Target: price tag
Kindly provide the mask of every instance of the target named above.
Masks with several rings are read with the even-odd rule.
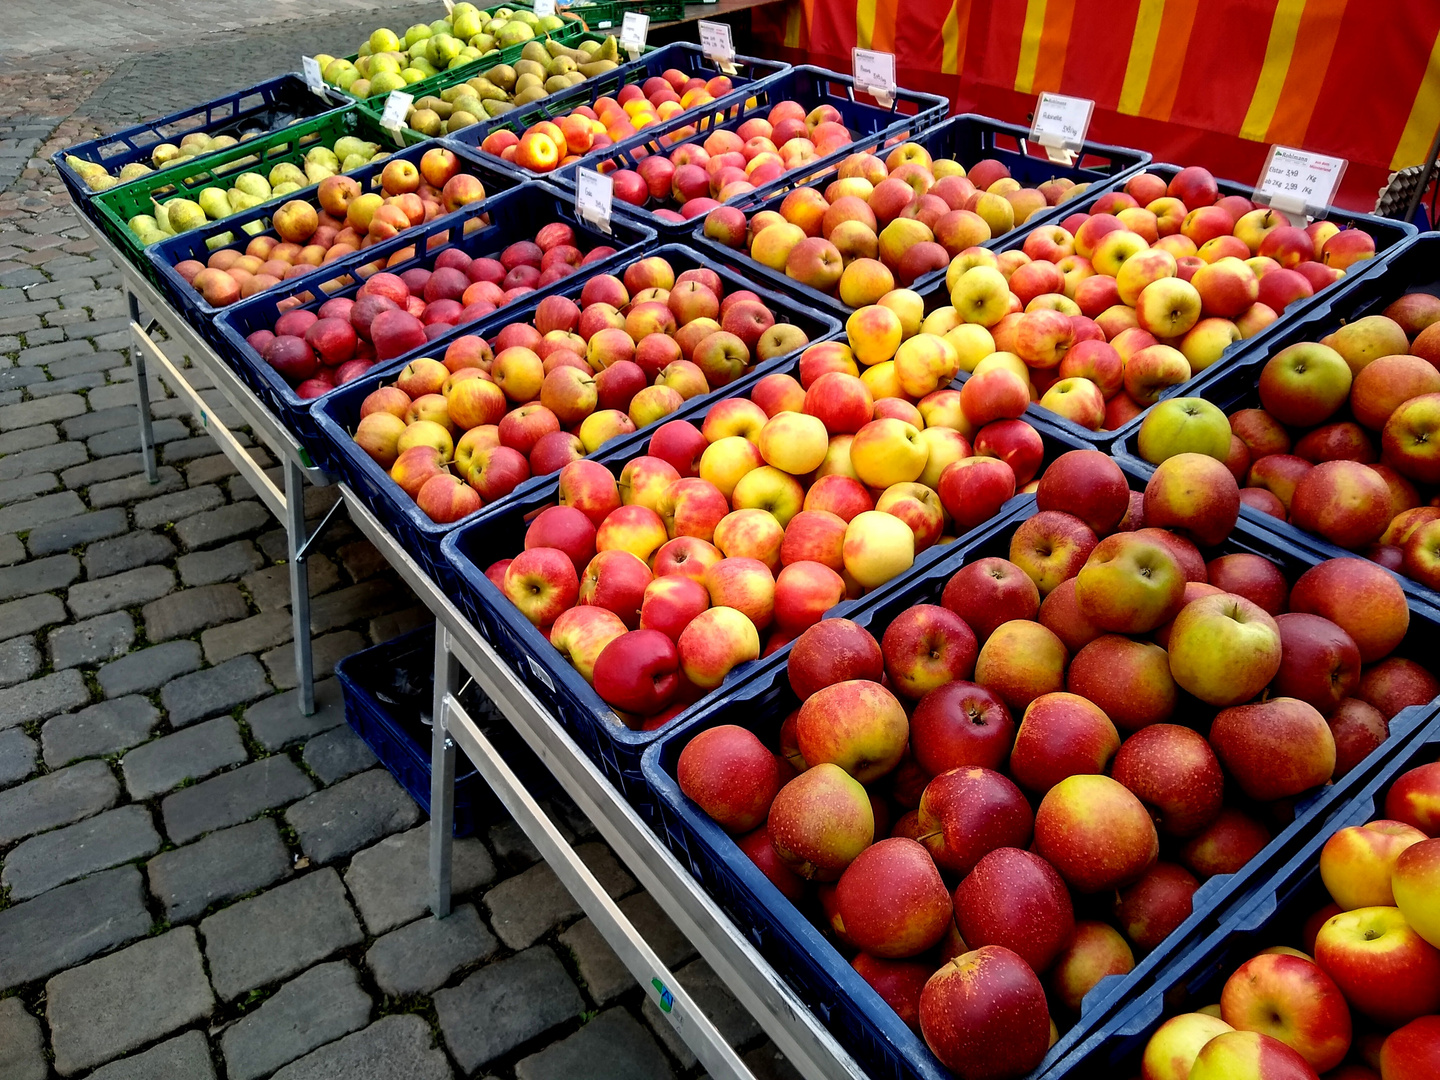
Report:
[[[453,15],[454,6],[454,0],[443,0],[444,5],[448,15]]]
[[[319,64],[315,58],[310,56],[302,56],[302,71],[308,87],[313,93],[328,99],[328,95]]]
[[[1037,103],[1030,138],[1046,147],[1052,160],[1058,163],[1073,164],[1073,154],[1082,149],[1094,107],[1092,100],[1042,92]]]
[[[577,172],[576,212],[581,219],[594,225],[607,234],[611,232],[610,222],[613,202],[613,178],[594,169],[579,168]]]
[[[698,25],[700,41],[704,55],[727,73],[734,73],[733,59],[735,55],[730,26],[725,23],[708,20],[699,20]]]
[[[888,109],[893,103],[896,86],[895,69],[895,55],[891,53],[854,48],[852,52],[854,74],[857,88],[869,93]]]
[[[1295,224],[1304,225],[1306,217],[1323,217],[1346,172],[1347,159],[1311,153],[1300,149],[1274,145],[1267,158],[1255,194],[1256,201],[1268,205],[1284,214]]]
[[[410,107],[413,103],[413,95],[395,89],[387,97],[380,121],[382,127],[398,134],[408,116]]]
[[[532,12],[539,18],[555,15],[555,0],[533,0]]]
[[[622,48],[626,50],[631,60],[636,60],[645,47],[647,42],[650,19],[647,14],[628,12],[624,15],[619,42]]]

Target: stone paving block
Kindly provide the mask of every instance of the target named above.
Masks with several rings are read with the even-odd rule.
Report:
[[[126,570],[168,561],[175,553],[175,546],[168,538],[157,533],[136,531],[109,541],[104,541],[88,546],[83,560],[87,575],[92,579],[101,578]]]
[[[105,762],[92,760],[49,773],[25,784],[0,792],[0,846],[25,837],[90,817],[114,805],[119,796],[119,786]]]
[[[183,584],[193,587],[234,580],[263,566],[263,558],[250,541],[236,541],[218,548],[190,553],[180,557],[176,564]]]
[[[520,828],[512,819],[489,827],[488,835],[490,844],[497,857],[508,863],[521,866],[529,865],[541,860],[539,852]]]
[[[328,593],[313,600],[311,607],[311,623],[313,632],[318,634],[362,620],[410,603],[410,593],[393,580],[383,579],[363,583]]]
[[[56,488],[59,484],[53,472],[36,472],[0,482],[0,505],[15,504],[29,501]],[[19,528],[26,527],[20,524]]]
[[[451,1080],[454,1074],[443,1052],[434,1046],[429,1028],[423,1018],[412,1015],[389,1015],[363,1030],[322,1048],[280,1070],[272,1080],[397,1080]]]
[[[371,934],[380,934],[428,913],[430,904],[429,853],[429,827],[423,826],[387,838],[354,856],[344,879]],[[479,840],[472,837],[454,840],[452,850],[452,894],[459,896],[483,887],[495,879],[495,868],[491,857]]]
[[[199,1031],[192,1030],[161,1043],[144,1052],[112,1062],[90,1074],[87,1080],[215,1080],[215,1073],[205,1036]]]
[[[224,496],[218,487],[212,485],[190,489],[186,489],[138,503],[130,509],[137,528],[150,528],[168,523],[178,524],[182,520],[224,504]]]
[[[275,565],[248,575],[242,579],[242,585],[246,588],[261,611],[267,611],[289,607],[291,600],[288,565]],[[314,554],[308,561],[309,590],[312,598],[333,588],[340,582],[339,572],[335,564],[323,554]],[[282,532],[281,557],[285,557]]]
[[[178,440],[165,446],[163,450],[163,460],[168,464],[179,464],[215,454],[216,442],[207,434],[188,439]]]
[[[140,447],[138,423],[94,436],[85,442],[91,456],[98,457],[138,451]],[[168,418],[155,421],[152,425],[152,435],[157,446],[179,439],[188,437],[191,433],[190,428],[179,419]],[[168,469],[173,476],[175,485],[183,487],[183,477],[171,467],[162,467],[161,474]],[[121,501],[143,496],[143,492],[138,491]],[[91,505],[96,506],[93,490],[91,496]],[[149,489],[151,494],[155,493],[152,484]]]
[[[266,612],[205,630],[201,633],[201,643],[208,661],[214,665],[240,655],[259,652],[291,641],[293,636],[293,619],[287,610]]]
[[[355,969],[345,960],[319,965],[280,988],[257,1009],[226,1030],[220,1040],[229,1080],[254,1080],[320,1047],[366,1026],[370,1015],[371,999],[360,987]]]
[[[489,958],[499,947],[499,943],[485,926],[472,903],[455,907],[446,919],[423,918],[382,936],[366,953],[365,961],[381,991],[390,997],[431,993],[446,983],[455,972],[468,965]]]
[[[126,655],[135,640],[135,627],[130,615],[123,611],[115,611],[89,620],[52,630],[47,637],[52,666],[58,670],[77,666],[101,663]]]
[[[167,594],[174,589],[174,573],[165,566],[145,566],[97,580],[86,581],[76,585],[69,590],[67,601],[71,610],[78,619],[122,608],[137,606]]]
[[[0,788],[7,787],[27,778],[35,771],[37,759],[37,749],[34,741],[18,729],[11,729],[0,733]]]
[[[257,500],[234,503],[190,516],[176,523],[175,533],[187,549],[193,550],[256,531],[271,521],[271,513]]]
[[[0,534],[0,566],[8,566],[18,562],[27,557],[24,545],[15,534]]]
[[[24,451],[0,459],[0,479],[9,479],[23,475],[68,469],[86,460],[84,447],[80,444],[65,442]]]
[[[239,995],[293,975],[342,948],[360,943],[364,936],[348,904],[340,878],[333,869],[325,868],[305,875],[289,883],[215,913],[200,923],[213,986],[223,1000],[232,1000]]]
[[[172,467],[162,466],[157,471],[157,480],[152,484],[143,473],[122,475],[118,478],[92,483],[87,492],[91,507],[98,508],[120,505],[138,499],[157,496],[182,489],[184,484],[182,475]],[[98,437],[89,444],[92,453],[96,452],[94,444],[100,440],[128,434],[124,432],[116,432]],[[137,437],[131,436],[132,440],[138,441]],[[127,461],[131,455],[124,455]],[[121,450],[129,448],[124,445]]]
[[[0,599],[7,600],[65,588],[80,576],[79,560],[70,555],[58,555],[49,558],[34,560],[0,570]]]
[[[451,1054],[466,1074],[576,1017],[585,1008],[581,996],[556,956],[547,946],[539,946],[480,969],[456,987],[439,991],[433,996],[439,1024]]]
[[[145,800],[172,789],[184,782],[202,779],[230,765],[245,761],[248,756],[240,738],[238,725],[231,717],[220,717],[149,742],[127,753],[120,763],[126,787],[134,799]]]
[[[4,455],[60,442],[58,430],[52,425],[40,425],[0,434],[0,455]]]
[[[5,709],[0,714],[0,728],[21,725],[90,703],[89,691],[81,674],[73,669],[57,672],[13,686],[5,692]]]
[[[0,431],[8,431],[40,424],[49,423],[80,415],[88,411],[85,399],[78,395],[64,395],[38,402],[29,402],[19,405],[0,407]],[[74,346],[63,346],[50,358],[58,359],[75,350]],[[26,354],[22,353],[22,363],[41,363],[47,361],[23,359]],[[54,349],[54,346],[42,346],[41,349]],[[30,355],[41,350],[26,350]]]
[[[195,671],[201,666],[201,648],[195,642],[186,640],[169,642],[136,651],[101,667],[97,673],[97,679],[107,696],[113,698],[123,695],[154,690],[185,674]]]
[[[8,1080],[46,1080],[49,1071],[44,1052],[44,1041],[39,1022],[25,1010],[23,1003],[17,998],[0,999],[0,1076]]]
[[[140,696],[127,696],[98,703],[76,712],[52,718],[40,729],[45,761],[48,767],[57,768],[80,758],[102,756],[125,750],[146,741],[159,721],[159,713],[149,701]]]
[[[342,546],[337,551],[337,555],[345,569],[352,579],[358,582],[374,576],[387,569],[388,564],[377,548],[367,540],[362,539]]]
[[[302,759],[307,767],[327,786],[371,767],[377,763],[377,758],[364,741],[347,726],[335,729],[308,741],[302,752]]]
[[[548,864],[541,862],[516,876],[503,881],[485,895],[484,901],[497,935],[511,948],[520,949],[528,947],[556,926],[582,914],[579,906]],[[611,896],[616,900],[634,887],[634,881],[618,865],[604,844],[592,843],[578,846],[575,850]]]
[[[57,1073],[67,1076],[114,1058],[211,1014],[215,1001],[205,974],[193,927],[181,927],[52,978],[46,985],[47,1021],[51,1031]]]
[[[236,769],[167,796],[162,803],[162,816],[166,833],[175,843],[184,843],[210,831],[241,823],[267,810],[288,804],[311,793],[315,785],[288,757],[277,755]]]
[[[125,510],[118,507],[81,514],[32,529],[26,541],[32,556],[37,557],[65,551],[75,547],[121,534],[129,528]]]
[[[743,1046],[760,1037],[762,1030],[756,1020],[738,1001],[705,961],[698,959],[673,973],[681,986],[690,994],[696,1005],[715,1025],[721,1036],[733,1047]],[[687,1068],[693,1067],[698,1060],[647,995],[641,1013],[673,1055]]]
[[[215,667],[184,676],[165,685],[161,691],[161,703],[166,708],[171,726],[181,726],[231,709],[264,696],[271,689],[265,678],[264,670],[252,656],[241,656]]]
[[[265,888],[291,873],[291,857],[272,818],[260,818],[255,821],[213,833],[195,843],[157,855],[146,864],[150,892],[164,905],[166,917],[173,922],[191,919],[213,904]]]
[[[42,658],[32,639],[28,637],[17,637],[0,644],[0,687],[5,687],[28,680],[39,670]]]
[[[147,637],[152,643],[179,637],[187,637],[199,631],[218,624],[245,618],[249,613],[248,607],[238,588],[231,584],[215,584],[178,591],[148,604],[142,609]]]
[[[285,819],[296,832],[302,849],[316,864],[324,864],[347,856],[383,837],[412,827],[421,817],[419,808],[388,772],[382,769],[372,769],[310,796],[286,810]]]
[[[433,623],[434,616],[422,606],[417,605],[371,619],[368,624],[368,631],[371,641],[377,644],[389,641],[422,626]]]
[[[31,530],[49,523],[83,514],[87,509],[77,493],[66,490],[0,509],[0,532],[19,532]]]
[[[147,934],[153,922],[143,902],[141,875],[134,866],[121,866],[61,887],[35,899],[16,904],[0,912],[0,991],[41,979],[79,963],[96,954]]]
[[[315,713],[306,717],[300,712],[298,691],[291,690],[275,695],[248,707],[244,714],[244,719],[257,742],[268,750],[276,751],[292,743],[329,730],[345,723],[343,695],[337,679],[328,679],[314,683]]]
[[[363,650],[368,645],[360,634],[350,629],[312,638],[312,664],[315,678],[325,678],[333,674],[337,664],[346,657]],[[261,658],[270,675],[271,681],[277,688],[290,689],[298,686],[294,646],[278,647],[263,654]]]
[[[209,456],[191,460],[185,469],[187,484],[193,486],[210,483],[236,475],[238,471],[233,463],[223,454],[213,454]],[[169,447],[166,455],[170,453]]]
[[[589,1080],[672,1080],[675,1074],[663,1052],[649,1032],[624,1009],[612,1008],[600,1014],[574,1034],[518,1062],[516,1066],[516,1080],[571,1080],[579,1075]]]
[[[0,884],[10,887],[12,900],[27,899],[94,872],[150,855],[159,849],[161,842],[146,808],[133,804],[112,810],[76,824],[31,838],[19,844],[7,854]]]
[[[56,596],[45,594],[38,594],[8,603],[0,603],[0,625],[5,626],[8,633],[15,634],[29,633],[48,625],[66,620],[65,604]]]
[[[82,441],[100,433],[137,423],[137,416],[134,406],[130,407],[115,407],[94,411],[65,420],[61,425],[62,430],[68,440]]]
[[[576,923],[560,935],[559,941],[572,951],[591,998],[598,1004],[606,1004],[636,985],[634,979],[588,917]],[[694,948],[647,892],[639,892],[620,901],[618,906],[666,966],[673,969],[696,954]]]

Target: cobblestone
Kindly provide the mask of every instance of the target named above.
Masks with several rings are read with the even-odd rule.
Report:
[[[260,818],[252,822],[215,832],[196,842],[161,854],[150,860],[146,867],[150,890],[165,908],[166,917],[173,922],[194,918],[214,903],[239,897],[269,886],[290,873],[291,860],[274,821],[269,818]]]
[[[220,713],[264,696],[270,689],[261,666],[253,657],[247,655],[228,661],[224,664],[187,675],[166,684],[161,691],[161,702],[166,709],[172,725],[179,726]]]
[[[241,823],[265,811],[288,804],[311,793],[314,789],[313,783],[287,756],[273,756],[236,769],[167,796],[161,806],[165,832],[176,843],[184,843],[213,830]]]
[[[187,549],[193,550],[256,531],[270,521],[270,514],[259,502],[247,501],[235,503],[202,513],[198,513],[176,523],[176,534]]]
[[[45,764],[53,770],[78,759],[106,755],[126,750],[147,740],[159,721],[159,713],[150,702],[139,696],[127,696],[101,702],[74,713],[53,717],[40,729]]]
[[[6,857],[0,884],[11,888],[11,900],[24,900],[94,872],[150,855],[159,849],[161,841],[152,824],[149,812],[139,805],[129,805],[102,813],[93,818],[28,839],[12,849]]]
[[[467,1074],[577,1016],[584,1006],[581,996],[554,953],[547,946],[538,946],[478,970],[458,986],[438,991],[434,996],[436,1011],[447,1045],[463,1072]]]
[[[327,678],[333,674],[338,663],[346,657],[362,650],[367,645],[364,639],[357,631],[345,630],[314,638],[311,643],[313,673],[315,678]],[[265,665],[272,683],[279,689],[291,689],[298,685],[294,646],[278,647],[262,654],[261,659]]]
[[[89,487],[88,496],[91,506],[97,508],[119,505],[146,496],[159,496],[166,492],[174,491],[183,487],[183,479],[177,471],[167,466],[163,466],[157,470],[157,480],[152,484],[143,472],[123,475],[115,479],[94,483]],[[125,455],[127,461],[130,455]],[[92,445],[91,452],[95,452]]]
[[[127,754],[120,763],[125,785],[133,799],[146,800],[176,787],[184,782],[202,779],[224,768],[247,760],[247,754],[240,738],[238,726],[230,717],[221,717],[149,742]]]
[[[237,541],[219,548],[191,553],[180,557],[176,564],[183,584],[190,587],[210,585],[239,578],[263,566],[263,558],[250,541]]]
[[[460,969],[486,959],[499,949],[499,943],[484,925],[472,903],[457,906],[446,919],[422,918],[378,939],[365,954],[365,962],[382,992],[390,996],[400,996],[431,993],[443,985]]]
[[[58,597],[47,594],[38,594],[8,603],[0,603],[0,625],[4,625],[9,633],[18,634],[29,633],[55,623],[62,622],[66,619],[65,605]]]
[[[507,879],[485,894],[484,900],[497,935],[511,948],[522,949],[530,946],[553,928],[580,915],[578,904],[546,863],[539,863],[517,876]],[[609,894],[616,900],[634,887],[634,882],[618,865],[603,844],[591,843],[577,847],[576,851]]]
[[[75,443],[65,442],[19,452],[0,459],[0,479],[7,479],[38,472],[48,472],[68,469],[86,460],[84,446]],[[0,386],[5,386],[5,380],[0,377]],[[17,372],[24,370],[29,373],[27,369],[13,369]]]
[[[612,1008],[600,1014],[574,1034],[519,1062],[516,1067],[516,1080],[564,1080],[583,1075],[589,1080],[672,1080],[675,1074],[661,1049],[647,1030],[622,1008]]]
[[[118,507],[78,515],[32,529],[27,539],[27,545],[32,555],[37,557],[68,550],[75,547],[119,535],[129,528],[125,510]]]
[[[173,557],[176,549],[168,538],[152,532],[133,532],[117,539],[90,545],[86,551],[84,560],[86,572],[92,579],[106,577],[125,570],[132,570],[166,561]]]
[[[0,991],[52,975],[108,949],[147,934],[152,922],[143,902],[141,876],[133,866],[124,866],[96,874],[0,911]]]
[[[100,457],[137,451],[141,448],[138,423],[98,435],[87,440],[86,446],[92,456]],[[190,430],[186,424],[176,418],[157,420],[152,426],[152,436],[158,446],[190,435]],[[141,495],[138,491],[135,495],[127,495],[121,501]],[[92,506],[97,505],[92,492]],[[180,480],[178,473],[174,473],[176,480]]]
[[[44,1051],[44,1040],[38,1020],[28,1014],[19,998],[0,999],[0,1075],[9,1080],[46,1080],[49,1071]]]
[[[0,792],[0,846],[25,837],[92,816],[114,805],[119,795],[119,785],[104,762],[86,762],[50,773],[22,785]]]
[[[422,827],[388,837],[354,856],[344,878],[358,908],[370,934],[378,935],[419,917],[429,910],[429,828]],[[487,885],[496,877],[493,861],[483,845],[475,837],[454,840],[452,850],[452,895],[461,896]]]
[[[215,1080],[215,1072],[209,1054],[209,1047],[202,1032],[192,1030],[161,1043],[144,1052],[113,1062],[90,1074],[87,1080]]]
[[[107,696],[111,698],[158,689],[169,684],[176,678],[197,670],[201,664],[201,649],[194,641],[174,641],[133,652],[98,669],[97,679]]]
[[[144,466],[139,454],[121,455],[86,462],[65,470],[60,474],[62,482],[69,488],[85,488],[105,481],[129,476],[143,472]],[[74,444],[59,444],[65,446]]]
[[[382,837],[410,827],[419,820],[420,810],[389,773],[382,769],[372,769],[310,796],[289,809],[284,816],[298,836],[301,848],[314,863],[324,864],[349,855]]]
[[[51,495],[46,495],[0,509],[0,532],[21,532],[83,513],[86,507],[74,491],[62,491]]]
[[[275,695],[248,707],[244,714],[244,719],[256,741],[268,751],[277,751],[293,743],[324,732],[345,723],[343,696],[337,679],[328,679],[314,683],[315,712],[309,716],[302,715],[298,705],[298,691],[289,691]]]
[[[33,641],[26,636],[0,643],[0,687],[6,687],[29,679],[39,670],[41,663],[41,656]]]
[[[704,959],[698,959],[674,973],[681,986],[689,993],[699,1009],[712,1021],[723,1038],[732,1046],[743,1046],[759,1038],[762,1031],[754,1017],[743,1008]],[[698,1061],[694,1054],[660,1013],[659,1009],[648,996],[642,1008],[642,1014],[656,1031],[660,1039],[684,1066],[691,1067]]]
[[[370,1018],[371,1000],[359,986],[357,974],[351,965],[343,961],[319,965],[285,985],[256,1010],[225,1031],[221,1039],[229,1080],[255,1080],[327,1043],[363,1028]]]
[[[202,631],[201,642],[207,661],[214,665],[247,653],[254,653],[290,642],[293,637],[293,621],[289,612],[283,610],[263,613]]]
[[[347,727],[334,729],[305,743],[301,759],[323,784],[328,785],[372,767],[378,762],[376,756],[359,736]]]
[[[176,523],[178,536],[178,523],[222,504],[225,498],[219,488],[212,485],[198,488],[184,489],[136,504],[131,511],[136,527],[149,528],[168,523]]]
[[[34,741],[18,729],[0,732],[0,788],[7,787],[27,778],[35,772],[37,757],[37,749]]]
[[[83,665],[91,665],[115,659],[126,654],[135,641],[135,628],[129,613],[117,611],[82,622],[52,630],[47,637],[53,667],[58,670]]]
[[[214,584],[178,591],[146,605],[142,611],[147,639],[155,643],[178,637],[188,637],[206,628],[246,617],[249,609],[238,588],[229,584]]]
[[[242,584],[249,591],[257,606],[263,611],[288,608],[291,599],[288,573],[290,569],[285,565],[276,565],[249,575],[242,579]],[[339,572],[334,563],[323,555],[316,555],[308,560],[309,591],[313,598],[335,587],[340,581]]]
[[[282,1069],[274,1075],[273,1080],[394,1080],[397,1076],[409,1080],[451,1080],[454,1074],[442,1051],[433,1046],[430,1030],[421,1017],[410,1015],[390,1015],[379,1020],[363,1030],[322,1048]]]
[[[46,718],[57,713],[77,708],[89,702],[89,691],[81,674],[73,669],[57,672],[13,686],[5,694],[6,707],[0,717],[0,727],[15,726]]]
[[[588,917],[574,924],[560,935],[559,941],[572,951],[591,999],[602,1006],[637,985],[634,978],[606,942]],[[672,970],[695,955],[693,947],[648,893],[639,892],[619,902],[621,911],[656,953],[660,960]]]
[[[45,559],[39,559],[0,570],[0,600],[7,600],[65,588],[80,577],[80,561],[72,555],[58,555]]]
[[[174,572],[164,566],[147,566],[122,572],[102,579],[83,582],[70,589],[68,595],[68,605],[78,619],[122,608],[136,606],[165,595],[174,588]],[[74,558],[69,555],[56,558]]]

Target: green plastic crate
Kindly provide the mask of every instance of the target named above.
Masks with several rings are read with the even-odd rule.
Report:
[[[142,255],[145,246],[125,223],[136,215],[153,213],[152,201],[164,203],[181,196],[194,200],[208,187],[230,188],[233,177],[250,170],[266,174],[279,163],[299,164],[308,150],[317,145],[331,146],[341,137],[351,135],[382,144],[382,152],[405,145],[379,126],[378,119],[352,106],[316,117],[232,147],[199,157],[185,165],[153,173],[96,194],[93,200],[102,229],[131,260],[143,269],[149,265]],[[294,198],[316,186],[312,185],[266,202]]]
[[[590,30],[620,29],[625,13],[645,14],[650,17],[652,24],[677,21],[684,19],[685,7],[683,0],[595,0],[588,2],[582,1],[565,6],[564,12],[582,17]]]

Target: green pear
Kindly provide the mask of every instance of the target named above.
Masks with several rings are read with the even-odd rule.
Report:
[[[293,182],[305,185],[305,175],[300,168],[290,162],[281,162],[273,167],[269,173],[268,180],[272,187],[282,182]]]
[[[518,73],[509,65],[503,64],[495,67],[486,72],[485,77],[493,84],[508,92],[513,89]]]
[[[169,238],[168,234],[163,233],[156,229],[149,229],[137,233],[137,237],[143,246],[148,247],[152,245],[163,241]]]
[[[407,121],[409,127],[415,131],[428,137],[439,136],[443,131],[443,122],[438,114],[432,109],[414,109]]]
[[[266,223],[262,220],[257,219],[244,223],[241,227],[243,232],[251,236],[259,235],[266,230]]]
[[[408,28],[405,35],[404,43],[407,49],[428,38],[432,35],[428,24],[421,23],[417,23]]]
[[[233,243],[235,238],[233,232],[228,231],[212,237],[207,238],[205,243],[208,250],[214,251]]]
[[[126,164],[120,171],[118,179],[122,182],[125,182],[153,172],[153,170],[142,162],[137,161]]]
[[[226,192],[218,188],[210,187],[201,191],[198,200],[199,205],[209,219],[216,220],[227,216],[232,212]]]
[[[179,234],[204,225],[208,219],[205,210],[196,202],[182,198],[176,198],[165,204],[169,225],[174,233]],[[228,212],[228,202],[226,208]]]
[[[368,74],[372,82],[382,73],[397,74],[403,65],[399,59],[391,53],[373,55],[370,59],[369,70]]]
[[[264,177],[257,173],[247,172],[236,178],[233,188],[244,193],[257,196],[263,199],[271,197],[272,191],[270,182]]]
[[[356,71],[355,65],[344,59],[336,59],[323,69],[322,76],[326,82],[335,85],[339,85],[341,74]]]
[[[478,117],[470,113],[458,110],[453,113],[446,123],[446,133],[452,133],[462,128],[478,122]]]
[[[230,135],[220,135],[215,137],[212,141],[210,149],[213,150],[226,149],[238,145],[238,140],[234,137]]]
[[[369,159],[358,154],[350,154],[343,159],[341,165],[341,171],[347,173],[355,170],[361,168],[368,163]]]
[[[332,169],[322,163],[306,161],[304,170],[307,184],[317,184],[327,178],[336,174],[337,169]]]
[[[397,72],[381,72],[371,79],[371,96],[377,96],[387,95],[394,90],[401,89],[407,85],[404,78]]]
[[[483,54],[494,50],[496,46],[496,40],[494,36],[487,32],[475,35],[469,39],[469,44],[478,50]]]
[[[170,223],[167,204],[161,203],[152,198],[151,202],[157,226],[163,233],[173,234],[175,230]]]
[[[362,100],[368,98],[370,94],[370,80],[361,78],[356,80],[349,85],[347,92],[353,96]]]
[[[193,132],[183,137],[180,144],[182,149],[187,149],[194,153],[203,153],[209,150],[212,139],[207,133]]]
[[[339,160],[334,151],[327,147],[321,146],[310,147],[305,156],[306,162],[321,165],[334,171],[338,170]]]
[[[283,197],[301,189],[302,185],[293,181],[285,181],[273,187],[273,197]]]
[[[414,59],[411,63],[412,68],[421,72],[427,79],[439,73],[428,59],[422,56]]]
[[[506,23],[496,35],[497,43],[502,49],[532,39],[534,34],[530,26],[518,20],[514,20]]]
[[[458,11],[452,13],[452,32],[455,37],[466,39],[481,31],[482,25],[478,11],[472,9],[463,13]]]
[[[400,76],[404,81],[406,85],[413,85],[422,81],[427,77],[425,73],[413,67],[406,67],[400,72]]]
[[[399,49],[399,40],[392,30],[381,28],[372,32],[368,40],[372,54],[391,51]]]
[[[461,0],[461,2],[455,4],[451,13],[452,20],[465,15],[479,15],[484,14],[473,4],[468,2],[468,0]]]
[[[487,115],[492,118],[503,114],[514,109],[515,106],[508,100],[496,100],[486,99],[483,104]]]
[[[238,212],[250,209],[263,203],[265,199],[255,195],[235,189],[231,189],[230,200],[232,212]]]
[[[442,18],[429,23],[432,37],[444,34],[450,34],[452,31],[452,24],[449,18]]]
[[[552,32],[564,28],[564,21],[555,15],[547,15],[539,19],[538,25],[538,29],[543,32]]]
[[[159,231],[158,222],[154,216],[146,214],[141,214],[133,217],[127,221],[127,227],[138,234],[148,230]]]
[[[355,136],[345,135],[336,140],[333,147],[333,154],[342,162],[352,155],[363,154],[368,158],[370,154],[366,153],[367,142]]]

